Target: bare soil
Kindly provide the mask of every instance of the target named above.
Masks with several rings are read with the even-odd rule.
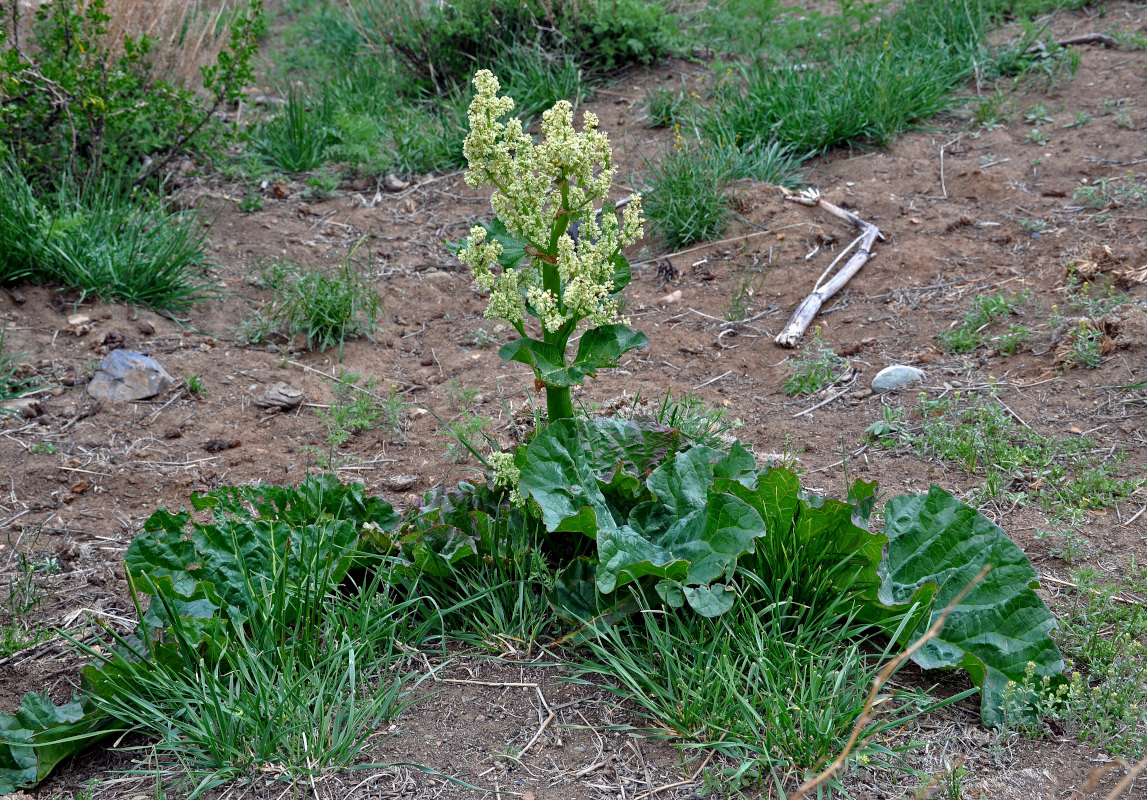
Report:
[[[627,312],[651,343],[582,389],[586,404],[693,392],[743,424],[736,433],[761,456],[795,446],[806,483],[815,489],[839,493],[846,477],[879,481],[886,496],[937,484],[960,495],[978,484],[978,477],[910,453],[864,447],[864,431],[888,405],[914,410],[918,392],[995,390],[1017,418],[1040,433],[1087,436],[1128,455],[1124,475],[1140,474],[1147,463],[1146,407],[1121,387],[1147,378],[1147,207],[1080,208],[1075,191],[1102,178],[1123,182],[1147,160],[1147,52],[1083,45],[1075,77],[1026,81],[1010,99],[1011,123],[988,131],[959,113],[936,120],[887,149],[834,152],[810,165],[807,178],[825,197],[879,226],[886,236],[862,271],[816,318],[824,339],[849,358],[856,376],[815,396],[788,397],[781,389],[795,355],[772,340],[828,263],[854,235],[835,219],[785,201],[776,187],[743,181],[734,188],[736,218],[725,239],[669,255],[654,237],[636,252]],[[481,317],[486,302],[444,246],[489,212],[489,200],[454,175],[413,176],[410,188],[392,193],[364,180],[321,202],[305,199],[301,182],[268,187],[263,211],[245,214],[235,205],[243,189],[211,180],[187,179],[179,197],[204,209],[218,297],[195,306],[181,322],[125,305],[76,302],[67,292],[29,286],[0,293],[10,349],[56,388],[40,393],[37,415],[0,421],[0,570],[12,577],[16,551],[58,562],[34,621],[83,633],[91,615],[116,624],[134,616],[123,579],[122,554],[152,510],[185,506],[189,493],[229,484],[301,481],[327,436],[314,408],[333,399],[325,379],[343,369],[397,388],[409,405],[404,435],[367,431],[348,442],[339,474],[403,507],[418,503],[424,491],[471,476],[475,464],[448,463],[438,421],[458,415],[451,384],[479,391],[493,430],[508,445],[513,431],[506,414],[531,407],[532,376],[473,340],[479,326],[503,342],[507,332]],[[499,660],[460,654],[421,684],[424,697],[379,736],[370,760],[420,764],[484,789],[468,789],[408,766],[330,776],[295,790],[321,798],[432,797],[634,798],[671,783],[658,798],[710,797],[697,772],[703,757],[611,727],[642,724],[629,711],[601,702],[601,693],[564,683],[551,655],[508,650]],[[936,773],[958,756],[966,760],[965,796],[1000,799],[1103,797],[1125,769],[1100,751],[1054,733],[1040,741],[1007,739],[981,728],[971,706],[945,711],[902,735],[924,743],[911,758],[923,772]],[[246,343],[238,327],[269,299],[256,280],[260,266],[282,259],[309,266],[335,266],[360,240],[386,308],[376,339],[349,341],[343,354]],[[1104,320],[1109,350],[1097,370],[1066,369],[1046,320],[1072,262],[1091,261],[1129,300]],[[669,134],[644,127],[642,100],[648,90],[696,85],[705,72],[687,61],[624,74],[589,103],[618,147],[623,183],[640,184],[641,157],[654,155]],[[936,335],[961,318],[977,293],[1032,292],[1020,314],[1034,336],[1009,358],[986,350],[955,357],[936,348]],[[201,376],[205,398],[176,390],[145,402],[99,405],[83,386],[109,347],[135,348],[156,358],[175,376]],[[1089,516],[1081,529],[1090,544],[1084,562],[1112,576],[1147,556],[1147,496]],[[27,690],[49,689],[58,700],[70,695],[81,661],[65,647],[48,643],[0,662],[0,709],[12,711]],[[146,780],[115,778],[129,758],[100,749],[63,764],[35,795],[69,797],[95,777],[94,797],[135,797],[155,790]],[[1046,577],[1066,581],[1069,567],[1033,534],[1044,518],[1037,510],[986,506]],[[1057,15],[1050,28],[1058,36],[1119,28],[1147,34],[1147,11],[1131,2]],[[873,394],[868,386],[876,371],[895,362],[921,366],[928,379],[899,393]],[[871,770],[848,778],[859,798],[912,797],[904,777]],[[282,381],[306,393],[305,405],[277,415],[252,403],[257,394]],[[727,324],[725,312],[750,266],[764,274],[740,321]],[[1036,145],[1021,111],[1039,101],[1054,119]],[[535,736],[547,705],[556,715],[519,765],[500,755]],[[227,796],[285,797],[271,776]],[[67,324],[76,312],[93,319],[87,331]],[[1054,609],[1059,585],[1048,580],[1042,592]],[[1066,128],[1079,111],[1095,121]]]

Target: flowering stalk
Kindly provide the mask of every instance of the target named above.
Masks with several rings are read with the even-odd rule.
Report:
[[[608,196],[615,170],[608,137],[597,130],[598,118],[589,112],[584,113],[581,133],[574,128],[572,105],[562,100],[543,115],[541,139],[536,145],[517,118],[502,119],[515,107],[512,98],[498,96],[499,82],[491,72],[482,69],[473,80],[477,93],[469,108],[470,131],[463,146],[469,169],[465,179],[471,186],[494,188],[491,202],[498,221],[489,227],[475,226],[457,256],[470,267],[478,287],[491,292],[486,317],[506,320],[521,337],[500,349],[502,359],[528,364],[534,371],[536,389],[546,388],[548,418],[552,420],[574,416],[570,390],[602,367],[616,366],[621,354],[645,344],[647,337],[628,328],[629,320],[619,315],[618,294],[630,280],[630,268],[620,251],[643,236],[640,196],[634,196],[620,215],[596,211]],[[572,362],[567,361],[568,342],[583,320],[588,323]],[[526,325],[527,316],[538,318],[542,338],[530,338]],[[574,222],[578,227],[576,240],[570,231]]]

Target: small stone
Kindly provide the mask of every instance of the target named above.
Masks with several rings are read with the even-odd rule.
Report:
[[[399,192],[404,190],[411,186],[409,182],[403,180],[393,173],[387,173],[383,180],[383,187],[389,192]]]
[[[381,481],[382,486],[391,491],[400,492],[409,490],[419,482],[419,476],[411,474],[385,476]]]
[[[137,324],[137,329],[140,334],[147,336],[155,333],[155,326],[149,321],[145,319],[140,319]]]
[[[301,404],[304,398],[303,392],[285,383],[279,383],[272,386],[256,397],[254,401],[255,405],[262,408],[284,410],[293,408]]]
[[[42,408],[40,400],[36,398],[26,397],[22,397],[6,401],[0,405],[0,408],[5,412],[9,412],[15,415],[27,418],[33,418],[39,416],[42,412]],[[4,414],[0,414],[1,419]]]
[[[680,302],[682,299],[683,295],[681,290],[675,290],[675,291],[658,299],[657,303],[662,306],[674,304]]]
[[[872,396],[874,393],[873,389],[863,388],[851,393],[851,397],[855,399],[862,400]]]
[[[149,398],[163,392],[176,381],[156,360],[137,352],[123,349],[112,350],[104,359],[99,369],[87,386],[88,395],[100,401],[124,402]]]
[[[883,392],[898,388],[908,384],[924,380],[926,375],[922,370],[910,366],[897,364],[884,368],[875,376],[872,382],[872,389],[876,392]]]

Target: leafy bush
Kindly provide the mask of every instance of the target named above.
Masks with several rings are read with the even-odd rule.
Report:
[[[581,67],[600,72],[635,63],[649,63],[667,53],[674,36],[672,19],[660,3],[647,0],[560,0],[551,3],[540,0],[461,0],[447,4],[428,3],[423,0],[370,0],[353,8],[356,25],[365,42],[377,53],[396,56],[411,84],[442,93],[466,84],[476,65],[498,67],[506,52],[522,48],[537,48],[560,58],[565,53]]]
[[[213,62],[202,68],[202,97],[156,63],[155,42],[148,34],[114,36],[111,26],[130,16],[127,9],[116,9],[121,18],[113,21],[104,0],[80,4],[51,0],[37,8],[30,41],[19,41],[20,19],[15,11],[10,30],[0,34],[0,105],[5,109],[0,125],[1,156],[5,150],[19,161],[37,192],[56,189],[63,174],[85,191],[110,176],[129,176],[140,184],[160,172],[175,155],[186,148],[208,150],[208,144],[228,134],[213,118],[223,104],[237,100],[253,76],[251,62],[262,27],[262,0],[253,0],[232,19],[226,41]]]
[[[0,270],[4,282],[27,279],[40,283],[58,283],[80,290],[83,296],[122,300],[164,311],[186,308],[209,288],[209,282],[195,279],[194,274],[205,263],[204,234],[196,212],[168,212],[159,200],[127,190],[106,178],[83,189],[62,179],[57,189],[38,200],[22,171],[10,162],[0,167]]]

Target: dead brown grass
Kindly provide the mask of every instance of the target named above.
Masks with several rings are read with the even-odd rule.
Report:
[[[104,9],[108,16],[106,43],[113,58],[123,54],[125,37],[138,38],[146,34],[153,42],[149,57],[153,78],[191,89],[201,86],[201,68],[215,62],[227,39],[227,21],[240,0],[104,0]],[[26,50],[30,47],[36,11],[54,0],[3,0],[0,5],[10,42]]]

